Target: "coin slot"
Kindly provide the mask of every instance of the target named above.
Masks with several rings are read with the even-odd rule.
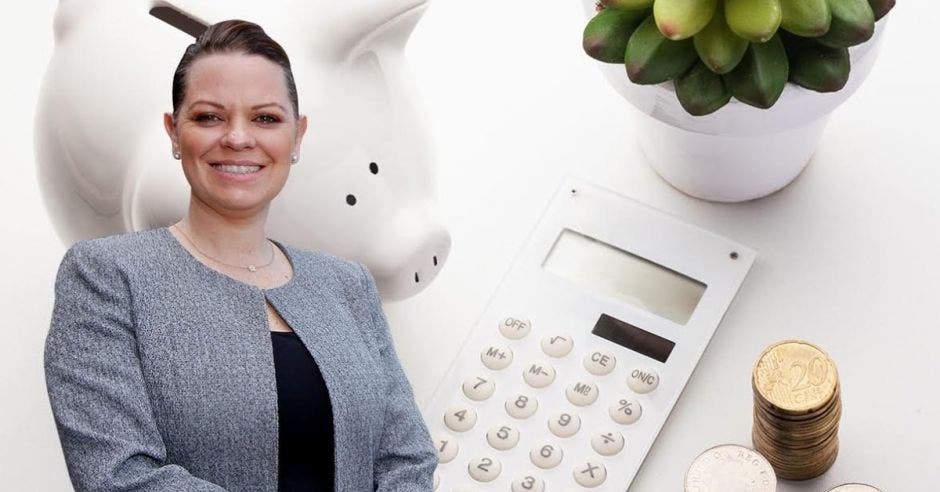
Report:
[[[185,13],[172,6],[163,6],[153,7],[149,12],[152,16],[181,31],[197,39],[209,26],[191,17]]]

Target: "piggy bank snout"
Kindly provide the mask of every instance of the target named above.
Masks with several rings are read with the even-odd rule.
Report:
[[[437,275],[447,259],[451,245],[451,237],[440,221],[428,213],[419,213],[415,210],[404,210],[399,213],[371,238],[374,244],[368,265],[379,286],[383,299],[395,301],[409,297],[424,289]]]

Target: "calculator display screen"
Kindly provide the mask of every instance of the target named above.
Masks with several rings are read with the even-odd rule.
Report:
[[[676,343],[605,314],[601,314],[592,332],[594,334],[629,349],[665,363]]]
[[[544,269],[599,294],[612,296],[626,303],[682,325],[686,324],[697,306],[706,289],[705,284],[641,257],[575,231],[565,229],[559,236],[542,265]]]

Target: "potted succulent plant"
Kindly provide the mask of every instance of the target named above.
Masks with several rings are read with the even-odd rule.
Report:
[[[638,127],[640,145],[654,169],[675,187],[691,195],[716,201],[741,201],[767,195],[791,182],[805,167],[817,145],[830,113],[860,85],[875,60],[886,18],[882,19],[894,5],[894,0],[599,0],[582,0],[589,19],[583,33],[584,52],[601,62],[602,72],[617,91],[641,111],[652,117]]]

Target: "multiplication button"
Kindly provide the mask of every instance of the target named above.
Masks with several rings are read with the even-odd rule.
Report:
[[[531,324],[528,320],[511,317],[505,317],[499,324],[499,330],[502,335],[509,339],[516,340],[524,338],[531,330]]]
[[[579,430],[581,426],[581,418],[577,413],[563,412],[552,417],[548,421],[548,427],[551,432],[558,437],[565,438],[575,435]]]
[[[617,363],[615,356],[610,351],[599,349],[586,354],[583,359],[583,364],[586,370],[593,375],[600,376],[606,375],[613,371]]]
[[[534,388],[542,388],[551,384],[554,380],[556,375],[556,371],[550,364],[540,361],[536,361],[525,367],[523,374],[523,378],[528,385]]]
[[[488,444],[496,450],[504,451],[515,447],[519,440],[520,435],[518,429],[510,425],[502,425],[493,427],[487,432],[486,437]]]
[[[627,381],[628,387],[637,394],[645,394],[655,390],[658,386],[660,379],[658,374],[656,371],[646,368],[633,368],[628,376]]]
[[[593,435],[591,439],[591,445],[595,452],[603,456],[612,456],[618,453],[623,449],[625,442],[623,435],[618,431],[611,429],[605,429]]]
[[[477,415],[474,409],[466,405],[458,404],[450,408],[444,415],[444,424],[450,429],[456,432],[464,432],[472,428],[475,424],[477,419]]]
[[[533,464],[543,469],[549,469],[553,468],[559,464],[563,457],[563,451],[561,447],[550,442],[539,442],[530,450],[530,459]]]
[[[587,406],[595,402],[598,396],[598,389],[595,384],[587,382],[575,382],[568,386],[566,390],[566,398],[573,404],[579,406]]]
[[[634,423],[642,416],[642,408],[638,400],[628,397],[624,397],[618,399],[609,406],[608,412],[611,418],[616,422],[620,424],[627,425]]]
[[[600,461],[588,460],[575,465],[573,472],[574,480],[580,485],[584,487],[591,488],[599,486],[606,480],[607,476],[606,468]]]
[[[555,358],[565,357],[573,348],[573,338],[568,334],[552,334],[544,337],[541,342],[541,348],[545,354]]]
[[[505,409],[509,415],[517,419],[525,419],[534,414],[538,407],[538,399],[533,395],[522,393],[516,393],[508,398],[505,404]]]
[[[471,377],[465,380],[462,385],[463,393],[470,399],[476,401],[482,401],[488,399],[495,392],[495,384],[491,378],[480,375]]]
[[[459,443],[453,438],[445,434],[437,434],[434,438],[435,445],[437,452],[439,463],[447,463],[451,461],[457,456],[459,449]]]
[[[511,485],[511,492],[544,492],[545,488],[544,482],[541,478],[530,475],[526,475],[518,478],[513,481]]]
[[[513,351],[508,347],[501,344],[490,344],[481,351],[481,362],[489,369],[496,371],[504,369],[510,365],[513,359]]]
[[[501,472],[501,463],[496,458],[485,456],[472,459],[468,465],[468,474],[475,480],[482,482],[489,482],[497,478]]]

